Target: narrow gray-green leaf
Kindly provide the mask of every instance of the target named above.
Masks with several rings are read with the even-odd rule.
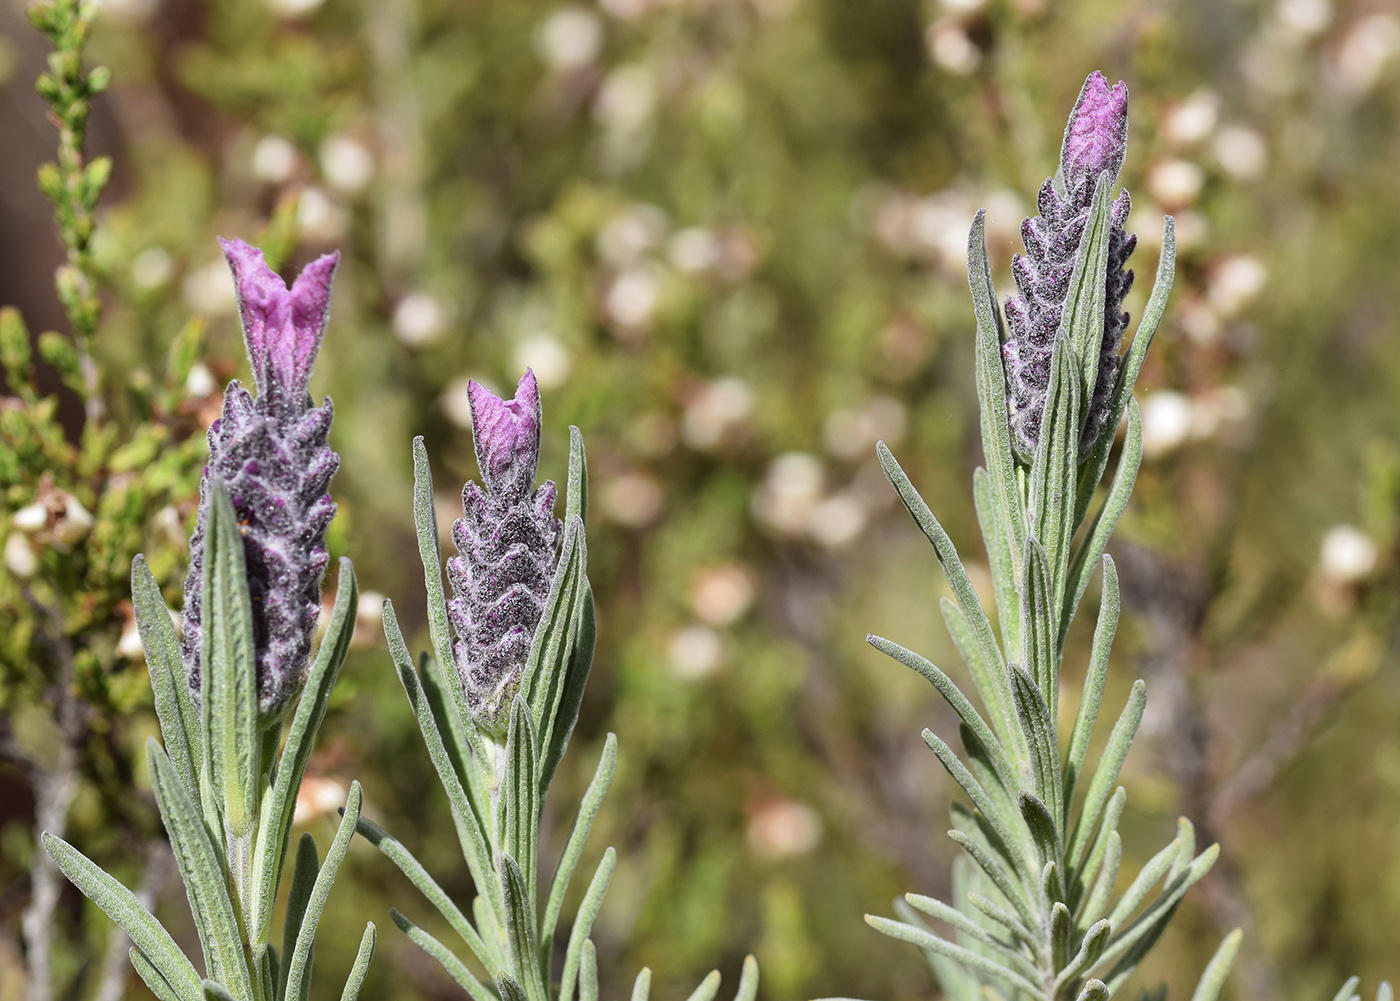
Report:
[[[128,952],[130,962],[142,980],[159,1001],[186,1001],[175,990],[161,973],[139,949],[132,947]]]
[[[357,821],[356,832],[376,847],[399,868],[448,922],[483,965],[489,969],[500,965],[500,958],[491,951],[466,916],[422,865],[402,843],[372,822],[361,816]]]
[[[1012,447],[1002,350],[1006,338],[985,243],[985,210],[979,210],[970,229],[968,243],[968,276],[976,320],[976,379],[979,399],[982,443],[996,505],[1000,513],[999,526],[1005,537],[1013,573],[1019,573],[1027,530],[1016,475],[1016,467]],[[1009,642],[1007,650],[1015,650],[1017,645]]]
[[[1093,888],[1085,898],[1076,915],[1080,921],[1093,921],[1103,916],[1116,886],[1122,859],[1122,846],[1121,837],[1117,831],[1109,831],[1106,850],[1098,869],[1092,867],[1085,871],[1094,876]]]
[[[464,989],[474,1001],[498,1001],[497,994],[474,976],[462,961],[433,936],[419,927],[397,910],[390,908],[390,915],[397,927],[413,942],[439,963],[447,974]]]
[[[649,1001],[652,972],[649,967],[642,967],[635,980],[629,1001]]]
[[[221,984],[213,980],[205,979],[202,983],[204,1001],[236,1001],[235,997]]]
[[[1110,995],[1109,989],[1102,981],[1095,979],[1090,979],[1084,985],[1077,997],[1077,1001],[1109,1001]]]
[[[1030,928],[1036,928],[1040,923],[1039,916],[1029,902],[1020,886],[987,849],[961,831],[954,830],[949,832],[949,837],[963,848],[987,877],[999,890]]]
[[[1014,565],[1011,544],[1011,533],[1002,527],[1003,514],[997,499],[991,477],[984,467],[974,469],[973,484],[975,509],[988,555],[1002,640],[1003,650],[1020,650],[1021,612],[1018,594],[1021,568]]]
[[[1007,846],[1020,844],[1021,840],[1007,818],[997,808],[981,785],[946,743],[930,730],[925,729],[922,734],[924,741],[935,753],[949,774],[972,800],[974,805],[987,819]]]
[[[990,727],[970,701],[947,675],[925,658],[891,641],[869,633],[866,640],[871,646],[924,677],[935,687],[962,720],[976,735],[986,749],[1000,779],[1008,789],[1014,788],[1015,776],[1011,763],[1007,760],[1000,744]]]
[[[65,876],[127,933],[133,943],[172,987],[184,998],[195,998],[201,994],[201,979],[165,929],[128,889],[67,842],[45,832],[42,836],[43,845]]]
[[[922,949],[946,955],[963,965],[1014,989],[1024,991],[1035,997],[1038,989],[1035,984],[1019,973],[975,952],[950,942],[932,933],[898,921],[867,914],[864,919],[875,929],[892,938],[912,944]]]
[[[1110,651],[1116,632],[1120,609],[1120,594],[1116,566],[1111,556],[1103,554],[1103,585],[1099,613],[1092,644],[1090,662],[1071,735],[1063,775],[1064,796],[1062,816],[1068,817],[1075,786],[1083,766],[1101,705],[1107,674]]]
[[[963,934],[977,941],[983,949],[997,957],[1003,964],[1029,978],[1034,978],[1039,975],[1036,966],[1024,955],[1006,946],[975,920],[957,909],[935,898],[909,893],[904,898],[913,908],[950,925]]]
[[[617,759],[617,741],[614,734],[609,733],[605,740],[604,748],[594,775],[584,795],[551,884],[540,932],[540,961],[542,969],[548,971],[555,930],[567,890],[598,811],[615,774]]]
[[[287,999],[286,989],[290,963],[311,896],[319,869],[317,850],[313,836],[309,833],[303,833],[298,843],[284,919],[282,962],[279,967],[277,997]]]
[[[745,957],[742,968],[740,980],[735,997],[735,1001],[755,1001],[759,985],[760,973],[758,964],[754,956],[750,954]]]
[[[576,914],[566,950],[565,962],[560,985],[559,1001],[574,1001],[579,966],[583,942],[588,939],[616,865],[616,851],[610,846],[605,851]]]
[[[154,738],[148,738],[147,756],[153,792],[169,837],[199,936],[210,977],[224,985],[236,1001],[252,1001],[254,996],[252,976],[245,959],[242,937],[228,889],[227,877],[220,860],[220,856],[205,827],[201,813],[172,763]]]
[[[1090,456],[1081,468],[1076,505],[1076,524],[1082,523],[1107,464],[1115,436],[1111,429],[1116,429],[1130,397],[1148,350],[1165,311],[1174,278],[1176,247],[1174,220],[1168,215],[1164,220],[1159,262],[1152,290],[1130,347],[1119,372],[1111,399],[1105,429]]]
[[[443,665],[454,665],[455,661],[444,587],[432,474],[423,436],[415,436],[412,445],[414,472],[414,520],[420,559],[424,572],[430,637],[437,662]],[[464,694],[454,690],[454,701],[463,720],[470,717]]]
[[[383,607],[383,624],[391,655],[442,786],[447,796],[451,813],[464,856],[476,887],[495,906],[500,900],[498,884],[483,818],[477,814],[460,782],[419,680],[397,621],[392,602],[386,600]]]
[[[701,981],[686,1001],[712,1001],[717,995],[721,980],[718,970],[713,970]]]
[[[1110,196],[1113,178],[1105,171],[1096,180],[1083,235],[1078,245],[1058,336],[1060,341],[1072,347],[1076,359],[1082,399],[1088,400],[1094,391],[1099,365],[1105,311],[1106,279],[1111,221]]]
[[[284,868],[297,795],[317,734],[325,716],[331,692],[344,662],[354,630],[358,603],[358,583],[351,560],[342,556],[338,566],[337,591],[326,634],[319,647],[295,710],[271,786],[261,810],[261,819],[254,848],[254,871],[257,875],[259,892],[255,902],[253,926],[256,938],[265,938],[270,926],[276,896]]]
[[[1038,796],[1048,805],[1053,804],[1057,807],[1062,801],[1056,732],[1044,700],[1033,678],[1019,664],[1011,664],[1009,670],[1018,722],[1024,734],[1030,757],[1032,775]]]
[[[337,832],[317,875],[298,934],[294,951],[287,958],[288,973],[285,999],[301,998],[310,977],[310,957],[316,931],[338,869],[343,860],[354,832],[362,801],[362,789],[357,781],[352,783]]]
[[[906,508],[934,547],[936,555],[957,600],[959,608],[970,631],[972,642],[969,666],[980,695],[987,706],[995,728],[1016,761],[1024,759],[1021,735],[1016,728],[1009,684],[1004,675],[1004,662],[989,621],[951,540],[914,487],[888,448],[881,441],[877,446],[877,454],[883,470]]]
[[[580,967],[579,1001],[598,1001],[599,990],[596,948],[590,938],[584,942]]]
[[[1108,940],[1111,930],[1111,923],[1106,920],[1100,920],[1091,926],[1086,933],[1079,950],[1074,957],[1056,977],[1054,988],[1056,994],[1080,975],[1082,971],[1090,967],[1100,957]]]
[[[1107,544],[1125,509],[1132,492],[1142,455],[1142,417],[1135,399],[1130,399],[1125,444],[1107,497],[1088,528],[1083,542],[1075,555],[1070,569],[1060,629],[1061,645],[1086,590],[1094,567],[1105,551]]]
[[[1027,542],[1022,592],[1020,599],[1022,630],[1021,664],[1027,669],[1047,707],[1049,717],[1053,720],[1058,699],[1058,652],[1056,627],[1052,613],[1053,603],[1051,572],[1046,556],[1037,538],[1031,537]]]
[[[1067,858],[1072,866],[1079,866],[1104,805],[1115,785],[1124,760],[1141,721],[1146,699],[1145,682],[1138,680],[1134,684],[1126,705],[1115,726],[1087,791],[1084,803],[1069,846]]]
[[[1052,628],[1056,628],[1064,594],[1071,542],[1074,534],[1073,518],[1083,393],[1075,350],[1067,339],[1061,338],[1054,347],[1038,446],[1029,482],[1028,516],[1031,534],[1044,551],[1049,585],[1046,601]]]
[[[506,851],[498,856],[511,973],[519,982],[529,1001],[548,1001],[547,992],[536,958],[539,953],[535,919],[535,901],[529,889],[529,882],[516,860]]]
[[[376,941],[376,927],[370,921],[366,926],[356,957],[342,992],[341,1001],[357,1001],[361,989],[374,953]]]
[[[1219,996],[1237,955],[1242,938],[1242,929],[1235,929],[1224,938],[1203,972],[1190,1001],[1217,1001]]]
[[[202,751],[197,710],[194,705],[178,639],[162,594],[143,556],[139,554],[133,559],[131,581],[134,612],[152,686],[155,708],[166,750],[180,777],[193,797],[198,795],[198,778]]]
[[[511,704],[501,788],[501,802],[498,814],[501,829],[498,833],[497,848],[509,858],[523,861],[524,868],[520,870],[524,898],[530,904],[530,933],[535,934],[534,922],[536,843],[539,818],[539,807],[537,798],[536,739],[529,708],[523,697],[517,694]],[[521,985],[529,992],[531,985],[527,976]]]

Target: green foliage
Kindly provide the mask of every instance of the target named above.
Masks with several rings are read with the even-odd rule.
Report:
[[[197,706],[186,678],[166,606],[143,559],[134,565],[132,587],[166,747],[149,740],[147,748],[153,791],[181,874],[202,949],[207,979],[201,979],[169,933],[127,888],[60,837],[44,833],[43,844],[65,874],[132,938],[132,963],[157,997],[191,1001],[228,998],[234,1001],[283,1001],[308,997],[313,941],[334,880],[354,835],[362,802],[359,783],[352,784],[339,827],[324,862],[318,862],[314,838],[305,833],[297,849],[280,959],[270,944],[270,927],[293,820],[292,805],[352,633],[359,588],[349,560],[342,560],[330,623],[284,736],[283,720],[262,720],[258,714],[249,591],[237,518],[222,484],[211,487],[204,582],[205,642],[200,661],[200,692]],[[368,924],[341,998],[356,999],[375,945],[374,924]]]
[[[1092,456],[1080,464],[1079,446],[1096,375],[1108,255],[1109,190],[1101,180],[1085,225],[1053,358],[1038,450],[1029,466],[1013,459],[1000,349],[1005,340],[985,244],[985,213],[978,213],[968,240],[968,275],[977,314],[977,377],[989,469],[978,469],[979,515],[992,573],[1005,646],[1001,646],[952,542],[883,442],[879,446],[880,466],[932,546],[957,601],[945,606],[945,617],[991,721],[990,725],[943,671],[910,651],[873,635],[871,643],[929,679],[958,714],[969,767],[937,736],[925,729],[924,738],[975,808],[954,807],[952,837],[976,864],[957,908],[911,893],[908,905],[957,929],[956,942],[930,930],[916,915],[899,922],[869,915],[873,928],[923,949],[940,974],[953,959],[966,974],[944,977],[944,992],[958,1001],[974,1001],[985,984],[1003,995],[1057,1001],[1105,999],[1115,993],[1158,939],[1185,894],[1215,863],[1218,845],[1196,855],[1194,827],[1182,817],[1177,838],[1150,861],[1114,903],[1122,849],[1117,824],[1124,793],[1117,780],[1144,713],[1145,684],[1137,680],[1081,797],[1075,794],[1101,703],[1109,653],[1119,614],[1118,575],[1104,548],[1126,504],[1141,458],[1141,427],[1135,403],[1112,487],[1086,528],[1076,498],[1093,498],[1105,467]],[[1089,674],[1063,761],[1057,707],[1065,638],[1092,569],[1104,561],[1103,595]],[[1110,428],[1122,415],[1169,293],[1175,261],[1172,219],[1167,218],[1152,309],[1139,327],[1111,397]],[[1237,946],[1238,936],[1207,970],[1197,995],[1217,995]],[[1105,816],[1111,797],[1119,808]]]
[[[384,619],[391,655],[450,806],[462,852],[477,894],[472,906],[475,925],[401,842],[368,820],[360,820],[359,832],[400,868],[456,932],[495,988],[494,994],[457,954],[397,910],[390,911],[397,926],[475,1000],[551,1001],[556,997],[552,977],[555,931],[569,887],[617,764],[616,738],[609,733],[596,773],[583,797],[549,887],[543,914],[539,914],[540,824],[551,781],[576,723],[592,660],[596,630],[584,527],[588,503],[588,476],[582,434],[571,427],[563,539],[557,565],[518,693],[512,699],[506,732],[493,731],[469,712],[453,661],[430,469],[422,438],[414,439],[414,513],[424,573],[434,657],[424,653],[416,670],[390,601],[384,603]],[[599,991],[596,949],[590,935],[614,871],[616,852],[606,849],[573,919],[557,996],[562,1000],[597,1001]],[[735,1001],[752,1001],[758,985],[757,963],[747,958]],[[715,970],[696,988],[691,1001],[713,1001],[721,979]],[[633,993],[644,1001],[651,978],[645,968]]]

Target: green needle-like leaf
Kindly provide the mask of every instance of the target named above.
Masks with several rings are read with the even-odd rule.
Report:
[[[865,919],[872,927],[888,936],[917,946],[922,949],[940,953],[958,961],[963,965],[1014,989],[1037,995],[1038,989],[1035,984],[1019,973],[975,952],[950,942],[930,932],[894,920],[866,914]]]
[[[376,942],[376,927],[370,921],[366,926],[355,960],[341,995],[341,1001],[356,1001],[371,962]]]
[[[1224,938],[1203,972],[1190,1001],[1217,1001],[1238,952],[1243,935],[1241,929],[1235,929]]]
[[[303,996],[310,979],[309,965],[316,929],[328,898],[333,881],[354,833],[362,799],[362,792],[358,782],[352,782],[338,830],[316,877],[296,941],[295,949],[287,955],[288,976],[285,997],[289,1001]]]
[[[433,936],[420,928],[396,909],[390,908],[390,915],[397,927],[413,942],[439,963],[443,968],[468,994],[475,1001],[499,1001],[496,992],[476,978],[462,961]]]
[[[182,781],[192,795],[197,795],[202,749],[197,711],[194,704],[178,639],[161,591],[143,556],[137,555],[132,562],[131,582],[134,611],[151,681],[155,707],[166,750]]]
[[[1146,699],[1145,683],[1139,679],[1134,685],[1128,701],[1113,730],[1087,792],[1083,807],[1068,849],[1067,859],[1073,867],[1079,865],[1110,790],[1114,786],[1134,736],[1141,721]]]
[[[689,996],[687,1001],[713,1001],[717,994],[721,983],[721,977],[718,970],[712,970],[701,982]]]
[[[565,963],[560,985],[559,1001],[573,1001],[575,992],[583,942],[588,939],[616,865],[616,851],[610,847],[605,850],[576,915],[566,950]]]

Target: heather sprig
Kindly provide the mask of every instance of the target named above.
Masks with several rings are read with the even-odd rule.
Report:
[[[309,833],[298,844],[280,958],[270,939],[272,917],[285,862],[297,792],[353,631],[358,592],[353,566],[343,558],[328,630],[312,663],[307,658],[319,611],[326,527],[335,509],[325,489],[339,459],[326,447],[331,405],[313,409],[305,386],[327,319],[333,255],[310,264],[290,290],[264,265],[260,251],[236,241],[223,242],[238,289],[246,345],[260,394],[255,399],[235,381],[226,388],[223,415],[211,428],[187,590],[183,649],[157,583],[142,557],[135,558],[131,574],[132,597],[164,744],[147,741],[151,785],[184,883],[203,952],[203,978],[164,928],[127,888],[62,839],[45,833],[44,845],[63,872],[131,937],[130,962],[161,1001],[294,1001],[306,996],[315,933],[328,893],[354,832],[363,795],[353,782],[340,827],[323,863]],[[374,948],[375,928],[368,924],[342,998],[356,998]],[[285,710],[300,693],[284,735]]]
[[[616,737],[608,734],[597,770],[578,808],[567,842],[547,888],[541,882],[540,822],[550,784],[575,725],[593,656],[595,625],[592,592],[587,575],[587,471],[582,435],[573,427],[562,526],[554,518],[555,489],[550,481],[534,488],[542,426],[538,386],[528,370],[511,400],[502,400],[476,383],[471,388],[474,441],[482,483],[465,485],[463,518],[453,526],[458,555],[448,562],[454,599],[445,596],[431,472],[422,438],[413,443],[415,480],[414,513],[425,580],[432,654],[423,653],[415,664],[389,601],[382,615],[391,654],[445,793],[476,894],[469,907],[454,901],[399,839],[362,817],[357,828],[413,882],[461,940],[466,952],[451,948],[396,909],[389,912],[396,925],[435,960],[474,1001],[598,1001],[597,955],[590,934],[617,862],[614,848],[606,849],[573,919],[557,989],[552,979],[555,931],[590,830],[616,769]],[[758,985],[758,964],[747,958],[735,1001],[754,1001]],[[714,1001],[721,979],[715,970],[698,987],[690,1001]],[[643,968],[631,993],[633,1001],[647,1001],[652,974]]]
[[[912,893],[896,904],[900,920],[866,916],[875,929],[922,948],[952,1001],[981,1001],[989,988],[1007,999],[1102,1001],[1117,992],[1161,934],[1187,890],[1212,867],[1219,848],[1196,852],[1194,827],[1182,817],[1176,836],[1119,895],[1122,842],[1117,826],[1127,798],[1118,775],[1145,709],[1146,685],[1137,680],[1093,769],[1087,755],[1103,698],[1119,611],[1119,578],[1105,546],[1127,503],[1142,455],[1142,426],[1131,391],[1166,304],[1174,272],[1174,228],[1166,218],[1156,282],[1134,340],[1123,358],[1117,352],[1125,317],[1118,312],[1129,279],[1120,269],[1133,241],[1120,233],[1127,197],[1110,204],[1107,194],[1125,154],[1127,93],[1094,73],[1086,82],[1066,130],[1059,174],[1040,191],[1041,215],[1025,224],[1027,254],[1013,265],[1020,294],[1007,302],[1009,329],[1002,324],[979,212],[968,239],[969,278],[977,320],[976,365],[985,466],[974,473],[975,506],[993,576],[998,636],[951,541],[884,443],[877,448],[881,465],[902,501],[931,543],[955,598],[942,601],[943,617],[980,696],[980,708],[937,666],[897,643],[871,635],[871,644],[929,680],[959,715],[963,756],[928,729],[922,737],[970,800],[953,806],[953,837],[968,857],[955,867],[953,904]],[[1093,571],[1102,563],[1102,589],[1086,679],[1071,733],[1062,741],[1058,701],[1065,638]],[[1202,980],[1194,1001],[1215,1001],[1238,946],[1238,931],[1225,940]],[[1107,494],[1090,516],[1120,417],[1127,410],[1127,432]],[[951,937],[926,923],[930,917],[954,929]]]

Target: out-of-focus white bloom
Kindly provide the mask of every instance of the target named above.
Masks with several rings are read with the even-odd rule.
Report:
[[[1331,24],[1333,14],[1331,0],[1279,0],[1275,13],[1279,24],[1300,36],[1309,37],[1319,34]]]
[[[600,508],[604,517],[627,528],[640,529],[653,522],[661,512],[664,502],[664,496],[661,486],[652,476],[642,473],[632,473],[618,476],[603,483],[599,491]]]
[[[652,74],[645,66],[634,64],[617,68],[608,74],[598,92],[593,105],[594,116],[607,128],[617,132],[635,132],[651,121],[658,97],[656,82]]]
[[[348,213],[344,207],[334,200],[323,190],[314,186],[307,186],[299,192],[296,215],[296,224],[303,237],[314,242],[330,242],[344,235],[348,226]]]
[[[123,603],[122,607],[125,617],[122,630],[115,651],[118,657],[135,662],[142,662],[145,658],[144,649],[140,639],[138,624],[135,617],[134,612],[128,604]]]
[[[1001,188],[992,191],[979,198],[973,199],[964,195],[964,204],[969,205],[975,200],[986,209],[986,230],[988,242],[993,243],[1003,240],[1009,241],[1019,239],[1021,222],[1027,214],[1025,203],[1019,194],[1011,189]],[[966,232],[964,232],[961,251],[952,256],[965,267],[966,261]],[[968,227],[965,220],[964,231]]]
[[[1256,130],[1243,125],[1233,124],[1222,127],[1212,144],[1212,150],[1220,167],[1237,180],[1246,181],[1258,178],[1267,166],[1268,155],[1265,140]]]
[[[762,859],[773,860],[803,855],[815,848],[820,840],[822,829],[820,817],[811,807],[785,798],[773,798],[764,801],[751,811],[747,832],[747,841],[754,854]]]
[[[591,65],[601,52],[604,39],[602,22],[594,12],[584,7],[568,6],[552,13],[541,25],[536,36],[536,50],[545,63],[555,72],[567,72]]]
[[[298,150],[290,141],[283,137],[275,135],[268,135],[259,140],[253,149],[251,169],[256,178],[267,183],[279,184],[288,180],[296,168],[299,158]]]
[[[346,803],[347,789],[337,780],[323,776],[307,774],[303,778],[295,800],[293,824],[304,825],[322,817],[334,815],[338,809]]]
[[[1188,337],[1197,344],[1208,346],[1215,343],[1218,339],[1221,327],[1220,318],[1207,302],[1200,298],[1188,298],[1181,302],[1176,309],[1178,320]]]
[[[751,387],[743,380],[733,377],[724,377],[707,384],[696,395],[687,407],[682,419],[681,436],[686,445],[697,450],[707,450],[718,445],[729,430],[747,418],[753,409],[754,397]]]
[[[715,673],[722,665],[724,650],[723,638],[713,629],[707,626],[695,624],[678,630],[672,638],[668,648],[668,668],[673,676],[684,681],[698,681]]]
[[[727,626],[739,620],[752,605],[755,594],[752,573],[740,563],[728,563],[705,570],[695,580],[690,597],[692,608],[698,618],[707,625],[718,627]]]
[[[1213,92],[1199,91],[1169,110],[1163,117],[1160,128],[1161,135],[1168,143],[1178,146],[1190,146],[1205,140],[1215,129],[1219,118],[1220,100]]]
[[[1374,572],[1379,560],[1379,552],[1375,541],[1361,529],[1350,525],[1341,525],[1330,528],[1321,541],[1318,570],[1326,580],[1340,584],[1355,584],[1365,580]]]
[[[620,20],[633,20],[643,15],[657,5],[658,0],[599,0],[599,5],[607,14]]]
[[[446,386],[440,398],[440,404],[444,413],[453,424],[465,430],[470,430],[472,425],[469,384],[471,380],[467,377],[463,376],[454,379]]]
[[[455,521],[463,516],[461,493],[450,492],[435,494],[433,501],[434,507],[434,517],[440,538],[450,538],[453,525]]]
[[[162,287],[170,280],[174,273],[174,262],[170,254],[162,247],[149,247],[139,253],[132,259],[130,273],[133,284],[144,290],[154,290]]]
[[[1185,394],[1172,390],[1158,390],[1146,395],[1141,408],[1143,427],[1143,457],[1150,459],[1162,457],[1177,449],[1188,440],[1191,434],[1193,415],[1191,400]]]
[[[986,4],[986,0],[940,0],[940,6],[945,10],[955,14],[968,15],[981,10]]]
[[[778,456],[770,464],[764,481],[754,495],[753,508],[755,516],[763,523],[783,534],[798,535],[808,532],[813,512],[821,500],[824,473],[820,459],[809,453],[793,452]]]
[[[38,557],[28,539],[19,532],[11,532],[6,541],[3,554],[5,566],[14,577],[23,580],[32,577],[38,568]]]
[[[658,247],[666,236],[668,220],[665,212],[656,206],[645,203],[633,203],[615,215],[598,233],[596,247],[599,257],[612,267],[621,268],[633,264]]]
[[[902,402],[886,396],[874,396],[860,409],[841,409],[830,414],[825,422],[823,438],[828,451],[840,458],[849,460],[862,458],[872,451],[876,442],[882,440],[893,446],[902,440],[907,428],[907,411]]]
[[[375,159],[370,150],[358,140],[350,136],[342,135],[329,138],[321,147],[319,157],[322,173],[330,187],[346,195],[358,194],[370,183],[375,171]]]
[[[63,551],[85,537],[94,525],[94,518],[73,494],[53,487],[46,474],[34,501],[15,512],[11,520],[12,527],[28,536],[37,545],[50,545]]]
[[[521,341],[517,347],[514,356],[516,367],[521,370],[528,368],[532,370],[540,387],[546,389],[556,388],[566,381],[571,369],[571,359],[567,350],[559,340],[545,332],[529,336]]]
[[[313,12],[321,6],[324,0],[267,0],[268,7],[276,15],[290,19],[303,17]]]
[[[438,341],[447,328],[449,320],[448,310],[436,296],[426,292],[418,291],[404,296],[395,309],[392,324],[395,335],[403,343],[412,347],[421,347]]]
[[[235,287],[227,263],[220,258],[187,273],[181,287],[183,300],[191,310],[209,316],[225,315],[235,311],[237,303]]]
[[[1173,390],[1160,390],[1148,394],[1142,405],[1144,457],[1149,460],[1164,457],[1191,440],[1206,440],[1214,437],[1228,426],[1244,420],[1249,414],[1249,400],[1242,388],[1226,385],[1199,394],[1193,398]]]
[[[724,249],[721,240],[712,230],[702,227],[689,227],[678,232],[671,238],[667,246],[667,256],[673,266],[681,272],[695,274],[709,270],[719,263]]]
[[[968,220],[963,201],[957,193],[942,193],[919,200],[913,212],[914,233],[919,244],[931,252],[943,265],[954,269],[965,266]]]
[[[814,541],[829,548],[836,548],[854,541],[864,530],[868,521],[868,512],[862,499],[853,493],[843,492],[827,498],[812,508],[807,519],[807,531]]]
[[[183,388],[187,399],[202,399],[214,393],[218,388],[217,382],[211,370],[202,362],[196,362],[190,369]]]
[[[1205,175],[1201,167],[1193,162],[1182,160],[1167,160],[1155,164],[1148,172],[1146,183],[1149,192],[1157,201],[1170,208],[1185,206],[1194,203],[1204,187]]]
[[[608,319],[614,324],[626,330],[640,330],[645,328],[651,319],[660,295],[660,284],[652,268],[644,266],[634,266],[619,274],[610,285],[604,299],[604,310]]]
[[[355,616],[355,622],[350,645],[355,648],[367,648],[375,645],[383,635],[382,615],[385,598],[383,594],[372,590],[366,590],[358,595]],[[321,617],[328,625],[330,617],[328,613]]]
[[[928,28],[925,39],[931,58],[940,68],[957,75],[966,75],[975,71],[980,64],[982,56],[981,50],[971,41],[963,25],[955,19],[947,18],[939,20]]]
[[[1224,258],[1212,268],[1208,282],[1207,298],[1213,309],[1222,317],[1229,317],[1237,314],[1265,288],[1268,275],[1266,265],[1256,257],[1245,253]]]
[[[1362,18],[1349,29],[1335,55],[1334,76],[1338,89],[1345,93],[1359,95],[1368,91],[1377,83],[1388,66],[1400,52],[1400,17],[1389,13],[1377,13]]]

